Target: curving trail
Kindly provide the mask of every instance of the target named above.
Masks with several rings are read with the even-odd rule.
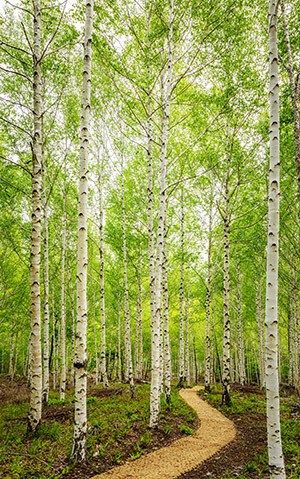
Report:
[[[182,398],[196,411],[201,423],[199,428],[193,435],[182,438],[165,447],[159,449],[139,458],[135,461],[128,461],[124,465],[116,467],[102,474],[95,476],[91,479],[167,479],[176,478],[182,474],[190,471],[212,456],[236,437],[236,429],[233,423],[219,412],[204,401],[200,399],[196,392],[204,388],[197,386],[191,389],[182,389],[179,393]]]

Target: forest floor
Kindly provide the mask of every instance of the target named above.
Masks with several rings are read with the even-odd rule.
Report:
[[[199,425],[196,413],[179,396],[177,391],[172,392],[170,406],[163,402],[157,431],[148,428],[149,419],[149,384],[136,384],[136,398],[131,400],[128,385],[118,383],[112,384],[108,390],[89,381],[87,405],[88,409],[88,463],[83,466],[71,464],[69,460],[72,446],[74,408],[74,389],[67,390],[65,401],[59,401],[59,392],[50,392],[49,405],[43,408],[42,425],[37,435],[33,437],[26,434],[29,393],[25,380],[20,379],[13,382],[6,376],[1,376],[0,381],[0,477],[4,479],[88,479],[128,460],[134,461],[143,454],[167,445],[180,438],[192,435]]]
[[[134,461],[142,455],[168,445],[175,445],[174,441],[183,437],[192,438],[199,425],[196,414],[178,395],[177,391],[172,392],[172,403],[169,409],[163,402],[158,431],[152,431],[148,428],[149,414],[149,384],[137,384],[135,400],[131,401],[128,386],[118,383],[114,384],[107,390],[97,386],[90,381],[88,403],[88,462],[86,466],[76,466],[69,461],[72,444],[74,401],[74,390],[67,390],[66,401],[60,401],[58,392],[51,393],[48,407],[44,407],[42,427],[36,437],[26,436],[26,418],[28,410],[29,391],[24,380],[11,382],[8,377],[0,376],[0,477],[4,479],[87,479],[129,461]],[[232,479],[236,478],[247,479],[268,478],[266,434],[265,395],[255,386],[239,387],[235,385],[232,389],[232,407],[220,406],[222,392],[218,389],[209,394],[200,391],[200,396],[234,422],[237,430],[237,436],[232,442],[196,468],[191,471],[177,476],[183,479]],[[300,399],[289,388],[281,391],[281,417],[283,446],[288,479],[300,479]],[[215,427],[216,433],[220,434],[220,428]]]
[[[93,479],[126,479],[130,478],[141,479],[173,479],[177,478],[179,474],[189,471],[200,464],[218,451],[235,438],[236,434],[236,429],[233,423],[222,414],[206,402],[200,399],[197,393],[200,389],[199,385],[193,388],[180,390],[179,394],[196,412],[200,421],[200,427],[189,437],[183,438],[173,442],[172,444],[161,448],[146,455],[133,462],[128,462],[122,466],[113,469],[103,474],[95,476]]]

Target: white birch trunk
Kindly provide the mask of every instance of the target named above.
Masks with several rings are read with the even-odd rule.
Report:
[[[101,323],[101,333],[100,356],[100,367],[101,379],[103,386],[107,388],[109,386],[107,374],[106,359],[106,328],[105,305],[105,289],[104,266],[104,235],[103,212],[103,206],[102,183],[102,170],[100,167],[99,176],[99,232],[100,246],[99,250],[100,260],[100,301]]]
[[[93,298],[93,323],[94,335],[95,353],[96,373],[96,378],[95,376],[96,384],[97,386],[99,382],[99,370],[98,351],[97,340],[96,323],[95,319],[96,313],[96,302],[95,293],[94,291]]]
[[[206,311],[205,334],[205,390],[209,393],[211,386],[211,347],[210,332],[211,310],[211,253],[212,231],[212,204],[210,205],[209,220],[208,242],[207,263],[207,269],[208,267],[207,276],[207,280],[206,303]]]
[[[190,277],[190,272],[188,268],[187,290],[187,296],[185,306],[185,314],[186,318],[185,323],[185,375],[187,386],[188,387],[190,387],[190,347],[189,340],[190,342],[189,335],[189,299]]]
[[[160,407],[161,375],[160,374],[161,354],[160,347],[160,326],[162,302],[162,263],[163,259],[162,255],[163,247],[164,225],[166,214],[166,196],[167,174],[167,148],[169,125],[172,86],[173,64],[173,30],[174,8],[173,0],[170,0],[170,7],[168,43],[168,66],[166,90],[166,95],[162,90],[162,109],[163,119],[160,158],[159,191],[159,207],[156,258],[155,283],[155,303],[153,311],[153,318],[151,326],[151,369],[150,412],[150,427],[157,427]]]
[[[165,394],[166,402],[169,403],[170,402],[171,388],[171,351],[170,347],[169,326],[169,305],[168,282],[168,270],[167,247],[167,229],[166,220],[165,218],[164,229],[163,254],[162,284],[163,290],[164,323],[164,372]]]
[[[43,344],[44,342],[43,351],[43,382],[42,401],[44,404],[48,404],[49,388],[49,324],[50,320],[49,311],[49,246],[48,223],[48,205],[46,191],[46,166],[44,157],[44,153],[42,156],[43,166],[42,172],[43,190],[43,200],[44,222],[44,268],[43,272],[44,292],[44,332]]]
[[[87,270],[88,257],[87,242],[88,200],[88,167],[89,133],[89,124],[91,81],[92,41],[93,17],[93,0],[86,0],[86,9],[85,32],[83,62],[82,99],[81,120],[80,153],[79,194],[78,231],[77,287],[77,313],[76,346],[74,365],[75,373],[75,424],[73,442],[73,447],[71,456],[72,460],[82,462],[86,460],[87,424],[86,396],[87,386]]]
[[[121,307],[120,300],[119,298],[118,305],[118,380],[121,381],[122,377],[122,373],[121,354]]]
[[[52,291],[52,325],[53,345],[53,353],[52,370],[53,390],[56,390],[57,384],[57,377],[56,372],[57,368],[56,363],[57,362],[56,357],[57,354],[56,349],[56,345],[55,316],[55,311],[54,306],[55,302],[54,291],[54,286],[53,284]]]
[[[269,0],[269,25],[270,79],[270,156],[269,179],[268,226],[267,263],[266,294],[266,384],[267,418],[268,447],[270,474],[271,479],[278,478],[282,479],[286,477],[282,450],[280,426],[279,391],[278,368],[278,268],[279,246],[279,205],[280,183],[279,122],[279,79],[277,33],[277,10],[278,4],[277,0]]]
[[[42,131],[41,127],[42,109],[41,84],[41,9],[40,0],[33,0],[33,106],[34,116],[32,158],[32,225],[31,248],[31,266],[30,270],[31,286],[31,323],[30,344],[31,348],[30,359],[30,408],[28,416],[28,432],[35,432],[40,425],[41,420],[42,402],[42,373],[41,340],[40,273],[41,241],[41,185],[42,151]]]
[[[183,190],[181,193],[181,218],[180,222],[181,240],[181,252],[180,275],[180,294],[179,298],[180,304],[180,309],[179,342],[179,375],[178,386],[182,388],[184,385],[184,365],[185,361],[184,360],[185,356],[184,339],[184,307],[183,303],[184,299],[184,218],[183,195]]]
[[[238,332],[238,360],[239,380],[241,385],[245,385],[246,381],[245,361],[244,342],[243,322],[242,309],[242,297],[240,281],[239,265],[236,270],[237,272],[237,298]]]
[[[11,339],[10,352],[9,367],[9,371],[8,373],[11,379],[13,380],[13,367],[14,349],[15,331],[15,325],[14,314],[13,316],[11,332]]]
[[[261,389],[265,388],[265,340],[264,326],[262,304],[262,277],[260,273],[259,278],[258,286],[256,283],[256,315],[258,335],[258,342],[259,364],[259,380]]]
[[[230,374],[230,346],[231,342],[230,337],[230,318],[229,295],[229,261],[230,239],[230,230],[229,207],[229,179],[227,174],[225,189],[225,201],[224,224],[224,321],[223,344],[223,371],[222,375],[223,389],[222,401],[227,405],[231,405],[230,390],[230,382],[231,381]]]
[[[74,385],[75,378],[74,375],[74,367],[75,347],[75,306],[74,293],[74,289],[72,281],[72,273],[70,268],[69,277],[70,286],[71,300],[71,310],[72,326],[71,351],[71,365],[70,372],[71,380],[71,384]]]
[[[63,196],[63,202],[62,235],[62,247],[61,270],[61,325],[60,330],[61,338],[60,336],[61,356],[61,365],[60,388],[60,400],[65,400],[66,380],[66,313],[65,290],[65,267],[66,245],[66,193],[65,178],[64,176]],[[64,175],[66,174],[66,168],[64,168]]]
[[[129,381],[131,393],[131,397],[134,398],[134,393],[135,391],[133,377],[132,351],[131,342],[131,332],[129,310],[128,278],[127,277],[127,262],[126,239],[125,216],[125,203],[124,180],[124,173],[123,156],[122,159],[121,169],[122,179],[122,223],[123,245],[123,256],[124,278],[124,332],[125,354],[125,361],[126,365],[125,372],[125,380]]]

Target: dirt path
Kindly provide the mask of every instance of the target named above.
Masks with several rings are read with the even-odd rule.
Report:
[[[191,436],[185,437],[174,442],[170,445],[152,452],[134,461],[128,461],[124,465],[114,468],[109,471],[93,477],[92,479],[167,479],[176,478],[186,472],[190,471],[198,466],[204,461],[213,455],[235,438],[236,433],[236,429],[233,423],[219,412],[204,401],[199,398],[196,392],[202,388],[198,386],[191,389],[182,389],[179,393],[182,398],[196,411],[201,422],[201,424],[197,431]]]

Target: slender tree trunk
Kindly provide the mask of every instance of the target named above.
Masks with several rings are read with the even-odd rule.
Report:
[[[139,350],[138,357],[138,366],[137,364],[138,376],[141,380],[142,379],[143,367],[143,329],[142,318],[143,314],[142,309],[142,298],[141,265],[141,254],[140,256],[139,263],[138,284],[138,289],[139,293],[138,304],[139,305],[138,310],[138,339],[139,337],[138,346]]]
[[[198,381],[198,372],[197,363],[196,346],[196,340],[194,336],[193,341],[193,345],[194,361],[195,377],[195,383],[199,382]]]
[[[33,128],[32,167],[32,225],[31,248],[31,266],[30,270],[31,284],[31,336],[30,343],[31,347],[30,362],[30,408],[28,416],[28,432],[35,432],[39,427],[41,422],[42,402],[42,369],[41,348],[40,279],[41,239],[41,179],[42,157],[42,131],[41,127],[42,111],[41,80],[41,9],[40,0],[33,0],[33,107],[34,115]]]
[[[125,359],[126,366],[125,371],[125,378],[129,381],[131,393],[131,397],[134,398],[134,393],[135,391],[133,377],[132,352],[131,341],[131,332],[129,312],[129,298],[128,289],[127,266],[126,236],[125,221],[125,203],[124,180],[124,173],[123,156],[121,168],[122,172],[122,222],[123,244],[123,256],[124,278],[124,325]]]
[[[120,300],[119,298],[118,305],[118,380],[121,381],[122,379],[122,372],[121,353],[121,305]]]
[[[180,223],[181,237],[181,253],[180,276],[180,295],[179,299],[180,303],[180,319],[179,342],[179,377],[178,386],[183,388],[184,384],[184,360],[185,356],[184,339],[184,307],[183,303],[184,297],[184,216],[183,193],[182,189],[181,196],[181,219]]]
[[[238,336],[238,357],[239,379],[240,382],[243,386],[246,382],[245,360],[244,341],[243,323],[242,308],[242,300],[240,280],[239,265],[237,268],[237,302]]]
[[[72,281],[72,274],[71,269],[70,267],[69,276],[70,289],[71,297],[71,307],[72,329],[71,350],[71,373],[70,371],[71,379],[71,384],[74,385],[75,378],[74,375],[75,374],[74,367],[75,347],[75,304],[74,293],[74,289]]]
[[[229,206],[229,178],[227,174],[225,189],[225,203],[224,226],[224,321],[223,344],[223,372],[222,376],[223,390],[222,401],[227,405],[231,405],[230,390],[230,384],[231,380],[230,375],[230,346],[231,342],[230,337],[230,318],[229,295],[229,260],[230,238],[230,229]]]
[[[150,402],[150,427],[157,427],[160,407],[161,376],[160,373],[161,355],[160,346],[160,327],[162,300],[162,278],[163,246],[164,224],[166,216],[166,196],[167,174],[167,147],[170,115],[170,111],[172,87],[173,63],[173,35],[174,5],[173,0],[170,0],[170,13],[168,27],[168,67],[166,85],[166,92],[162,87],[162,110],[163,117],[160,158],[159,189],[159,203],[156,256],[155,285],[155,305],[153,311],[153,318],[151,326],[151,366],[152,370],[151,379]]]
[[[56,373],[57,367],[56,365],[57,361],[56,340],[55,321],[55,311],[54,306],[55,302],[54,293],[54,286],[53,284],[52,291],[52,327],[53,347],[53,357],[52,368],[53,386],[53,390],[56,390],[57,384],[57,377]]]
[[[18,355],[19,349],[18,344],[19,334],[19,330],[16,331],[15,349],[15,357],[13,369],[13,377],[15,377],[17,369],[18,363]],[[24,328],[23,329],[24,331]]]
[[[207,263],[207,280],[206,303],[206,311],[205,334],[205,390],[209,393],[211,386],[211,342],[210,337],[211,305],[211,253],[212,231],[212,202],[210,206],[209,219],[208,244]]]
[[[66,382],[66,312],[65,289],[65,269],[66,247],[66,186],[65,181],[66,167],[65,165],[64,172],[63,199],[62,238],[62,248],[61,271],[61,325],[60,330],[61,338],[60,336],[61,356],[61,365],[60,388],[60,399],[63,400],[65,399]]]
[[[9,367],[9,371],[8,373],[12,381],[13,379],[13,364],[14,354],[15,336],[15,318],[13,314],[12,326],[11,329],[11,337],[10,352]]]
[[[167,246],[167,226],[165,220],[164,228],[163,251],[163,260],[162,277],[163,295],[164,317],[164,372],[165,394],[166,400],[168,404],[170,402],[171,388],[171,377],[172,373],[171,368],[171,353],[169,331],[169,306],[168,283],[168,269]]]
[[[100,167],[99,176],[99,232],[100,246],[99,250],[100,258],[100,299],[101,321],[101,333],[100,356],[100,365],[101,379],[103,386],[107,388],[109,386],[108,382],[106,362],[106,329],[105,306],[105,289],[104,266],[104,235],[103,212],[102,177],[102,170]]]
[[[93,18],[93,0],[86,0],[86,11],[83,65],[82,99],[81,120],[80,157],[79,192],[78,233],[77,285],[77,313],[76,346],[74,365],[75,373],[75,424],[73,442],[73,447],[71,456],[72,460],[82,462],[86,460],[87,426],[86,394],[87,388],[87,265],[88,261],[87,252],[88,189],[88,159],[89,137],[89,124],[91,80],[92,40]]]
[[[48,206],[46,190],[46,167],[44,155],[44,143],[43,141],[42,156],[42,169],[43,195],[43,203],[44,225],[43,231],[44,251],[44,268],[43,272],[44,292],[44,323],[43,340],[44,344],[43,351],[43,382],[42,401],[45,405],[48,403],[49,389],[49,324],[50,320],[49,313],[49,246],[48,223]]]
[[[96,315],[96,303],[95,292],[94,290],[93,297],[93,324],[94,334],[95,354],[96,372],[96,376],[95,381],[96,379],[96,385],[98,385],[99,381],[99,370],[98,351],[97,340],[96,323],[95,319]]]
[[[258,285],[256,285],[256,314],[258,333],[258,339],[259,361],[259,375],[260,387],[261,389],[265,388],[265,347],[264,349],[265,343],[265,336],[263,315],[262,294],[262,276],[263,275],[259,274],[259,278]]]
[[[269,30],[270,74],[270,156],[269,179],[268,226],[267,263],[266,294],[266,315],[265,319],[266,329],[266,385],[267,419],[268,446],[270,475],[271,479],[278,478],[282,479],[286,478],[282,449],[280,427],[278,362],[278,288],[279,228],[280,162],[279,143],[279,79],[277,33],[277,14],[278,2],[274,0],[269,0]]]
[[[187,295],[185,307],[186,319],[185,324],[186,328],[185,335],[185,375],[187,386],[188,387],[190,387],[190,347],[189,340],[190,342],[189,335],[189,299],[190,291],[189,293],[190,285],[190,273],[188,268],[187,292]]]

